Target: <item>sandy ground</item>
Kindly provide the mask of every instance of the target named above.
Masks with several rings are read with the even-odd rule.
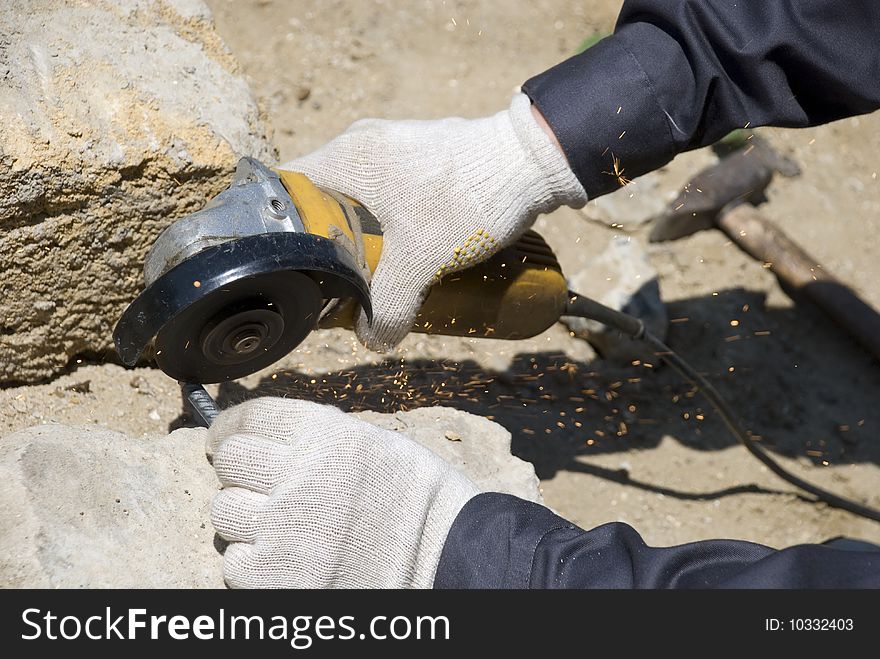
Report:
[[[666,369],[610,366],[558,325],[541,336],[520,343],[410,336],[398,353],[386,359],[366,352],[348,332],[318,331],[273,370],[213,390],[224,406],[258,394],[301,396],[337,403],[346,409],[387,411],[434,404],[451,405],[495,419],[513,433],[515,453],[536,463],[547,504],[585,528],[619,519],[633,524],[651,544],[665,545],[712,537],[744,538],[779,547],[846,534],[880,542],[880,525],[810,502],[771,474],[731,440],[709,406]],[[610,31],[619,3],[601,0],[465,1],[209,0],[220,32],[235,53],[273,126],[282,161],[312,150],[362,116],[431,118],[449,115],[479,116],[504,108],[518,83],[573,53],[586,36]],[[649,249],[672,320],[669,340],[728,396],[750,429],[792,470],[844,495],[880,506],[880,405],[880,367],[815,310],[790,300],[769,272],[713,231]],[[826,266],[880,308],[878,225],[880,221],[880,114],[810,130],[764,130],[762,135],[801,164],[802,177],[774,181],[763,211]],[[183,422],[175,383],[153,368],[126,371],[113,364],[86,363],[51,384],[0,390],[0,433],[47,421],[71,423],[93,422],[136,435],[163,433]],[[626,225],[613,229],[598,221],[593,201],[582,211],[565,209],[539,220],[537,227],[557,250],[565,270],[573,274],[622,232],[645,244],[645,229]],[[639,203],[640,193],[669,197],[714,156],[705,151],[683,155],[661,172],[656,189],[628,188],[618,207]]]

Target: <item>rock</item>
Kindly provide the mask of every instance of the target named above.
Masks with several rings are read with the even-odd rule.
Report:
[[[514,456],[510,452],[511,434],[500,425],[481,417],[448,407],[430,407],[392,414],[365,412],[356,414],[359,418],[384,428],[402,433],[430,449],[464,473],[483,491],[501,492],[539,503],[543,502],[533,465]]]
[[[660,339],[665,341],[668,325],[668,315],[660,294],[657,273],[650,264],[647,255],[634,238],[616,235],[598,258],[569,278],[569,287],[576,292],[588,292],[590,296],[609,307],[631,314],[641,319],[649,331]],[[571,317],[563,317],[562,321],[578,336],[589,341],[604,358],[622,364],[627,364],[637,360],[654,364],[657,360],[654,350],[642,342],[633,340],[595,321]]]
[[[588,217],[610,226],[630,230],[637,228],[666,211],[666,192],[663,188],[664,178],[658,173],[649,173],[640,177],[635,181],[609,194],[594,199],[581,210]]]
[[[227,48],[214,30],[209,11],[200,0],[97,0],[87,3],[69,3],[62,0],[9,0],[0,15],[0,70],[9,72],[0,78],[0,300],[0,383],[34,381],[55,375],[77,354],[106,354],[112,351],[111,331],[121,312],[141,289],[143,257],[159,232],[177,217],[196,210],[228,184],[239,155],[250,155],[272,163],[275,158],[255,101]]]
[[[0,570],[0,587],[70,588],[83,587],[141,588],[146,587],[222,587],[222,558],[213,545],[214,533],[209,520],[209,505],[219,485],[204,455],[204,431],[185,429],[164,437],[135,439],[101,427],[46,425],[23,430],[0,440]]]
[[[183,428],[168,435],[136,439],[99,426],[44,425],[29,428],[0,439],[0,581],[0,588],[19,587],[44,588],[94,587],[127,588],[167,588],[223,587],[222,558],[214,543],[215,535],[210,522],[210,502],[220,486],[205,456],[204,430]],[[510,455],[510,433],[494,422],[450,408],[436,407],[394,414],[362,413],[357,416],[388,429],[397,430],[422,443],[459,468],[484,490],[506,492],[541,503],[539,484],[532,465]],[[446,433],[459,437],[460,441],[447,440]]]
[[[85,380],[84,381],[78,382],[73,383],[64,387],[64,390],[82,394],[86,393],[90,393],[91,389],[91,380]]]
[[[129,384],[132,388],[136,389],[139,394],[150,396],[154,395],[153,389],[148,380],[141,375],[136,375],[131,379]]]
[[[295,94],[296,99],[300,101],[304,101],[308,99],[311,94],[311,89],[309,85],[302,84],[297,87]]]

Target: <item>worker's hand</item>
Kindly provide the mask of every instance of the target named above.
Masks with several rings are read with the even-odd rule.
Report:
[[[289,399],[261,398],[236,406],[219,415],[208,432],[208,451],[223,488],[212,504],[212,522],[219,535],[230,542],[224,557],[224,577],[231,587],[279,587],[292,588],[365,587],[431,587],[447,533],[462,506],[478,492],[476,486],[437,455],[401,435],[358,420],[333,407]]]
[[[555,141],[539,126],[527,96],[518,93],[508,110],[478,121],[455,118],[431,121],[399,121],[363,120],[314,153],[283,165],[284,169],[303,172],[317,184],[343,192],[364,204],[380,221],[385,238],[381,259],[371,283],[374,318],[371,326],[362,313],[357,326],[358,337],[369,348],[383,352],[397,345],[411,328],[428,288],[445,274],[476,264],[513,242],[526,231],[538,215],[564,205],[581,206],[587,197]]]

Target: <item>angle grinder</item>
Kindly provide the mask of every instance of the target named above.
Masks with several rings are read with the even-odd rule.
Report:
[[[158,238],[144,262],[145,289],[125,311],[114,330],[114,341],[123,363],[132,367],[153,344],[155,361],[164,372],[184,384],[218,383],[243,377],[269,366],[290,352],[316,327],[353,327],[360,308],[371,318],[369,283],[382,251],[382,230],[376,218],[357,201],[335,191],[316,186],[302,173],[270,169],[252,158],[242,158],[231,185],[199,211],[175,221]],[[412,330],[433,334],[518,339],[536,336],[558,321],[568,302],[567,284],[552,250],[537,233],[531,232],[477,267],[445,276],[432,287]]]

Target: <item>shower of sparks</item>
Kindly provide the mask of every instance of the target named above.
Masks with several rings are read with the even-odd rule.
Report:
[[[351,412],[372,411],[390,413],[437,405],[450,405],[494,420],[529,441],[573,441],[585,451],[610,450],[612,442],[639,441],[642,427],[663,423],[664,419],[650,418],[649,401],[658,397],[655,389],[643,390],[643,379],[632,373],[605,380],[602,373],[590,370],[589,364],[568,359],[560,353],[559,358],[515,356],[505,372],[485,370],[473,362],[408,360],[403,358],[329,372],[320,372],[300,366],[268,373],[260,384],[260,393],[300,398],[333,404]],[[636,359],[631,369],[652,368],[651,364]],[[679,399],[686,400],[693,394],[683,393]],[[352,355],[360,350],[353,344]],[[341,357],[340,364],[348,363]]]

